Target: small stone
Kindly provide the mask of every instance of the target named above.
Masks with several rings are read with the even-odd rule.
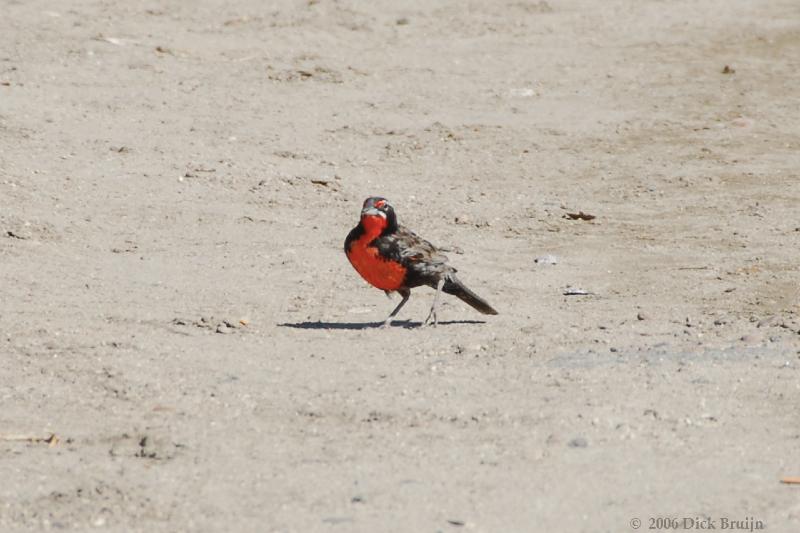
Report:
[[[575,296],[592,295],[593,293],[584,289],[579,288],[575,287],[567,286],[564,290],[562,294],[566,296]]]
[[[643,312],[639,312],[637,315],[637,319],[640,321],[648,320],[650,318],[649,315]]]
[[[396,24],[399,25],[408,25],[410,21],[409,20],[407,17],[401,17],[396,20]]]
[[[228,325],[224,323],[220,323],[217,327],[216,329],[216,333],[222,334],[226,334],[234,332],[234,328],[229,327]]]
[[[614,347],[611,347],[610,350],[610,352],[615,353],[619,351],[618,348]]]
[[[558,264],[558,257],[554,255],[550,254],[545,255],[534,258],[534,262],[537,264],[548,265],[554,265]]]
[[[588,446],[588,442],[586,438],[582,437],[577,437],[572,439],[568,442],[568,446],[574,448],[585,448]]]
[[[471,220],[469,216],[465,215],[460,215],[455,217],[454,222],[457,224],[470,224]]]

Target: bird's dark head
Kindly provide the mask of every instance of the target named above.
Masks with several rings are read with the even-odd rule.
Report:
[[[381,197],[371,197],[366,199],[363,205],[361,213],[361,222],[368,228],[380,228],[380,232],[393,231],[397,229],[397,219],[393,208],[385,198]]]

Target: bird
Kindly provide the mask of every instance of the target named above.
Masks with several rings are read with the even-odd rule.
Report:
[[[394,318],[410,298],[411,289],[421,286],[428,286],[436,290],[431,309],[423,325],[438,325],[437,311],[441,292],[456,296],[483,314],[496,315],[497,311],[485,300],[466,287],[456,276],[457,270],[448,264],[448,259],[432,244],[398,223],[394,209],[387,199],[382,197],[369,197],[364,201],[358,224],[349,232],[344,243],[345,254],[356,271],[370,284],[384,291],[389,297],[396,291],[402,298],[383,323],[382,327],[388,327]]]

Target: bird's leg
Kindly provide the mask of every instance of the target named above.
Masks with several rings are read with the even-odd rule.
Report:
[[[392,319],[400,310],[404,306],[408,300],[410,296],[410,291],[407,289],[402,289],[397,291],[402,297],[401,301],[385,320],[382,327],[388,327],[391,323]]]
[[[433,326],[436,326],[438,322],[437,317],[438,301],[444,285],[445,281],[444,279],[440,279],[437,284],[436,291],[431,309],[429,314],[424,323],[424,325],[427,325],[432,321]]]

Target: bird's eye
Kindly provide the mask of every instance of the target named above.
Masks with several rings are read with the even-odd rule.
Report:
[[[386,202],[382,200],[375,203],[375,207],[379,209],[383,208],[386,204]]]

